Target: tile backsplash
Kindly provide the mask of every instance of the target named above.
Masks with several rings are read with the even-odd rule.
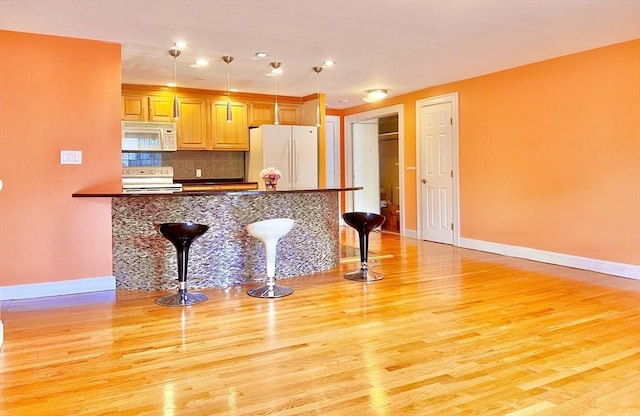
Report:
[[[174,169],[174,178],[179,179],[213,179],[234,178],[236,179],[244,177],[244,152],[189,151],[179,151],[175,152],[122,152],[122,166],[172,166]],[[201,178],[196,178],[196,169],[201,169]]]

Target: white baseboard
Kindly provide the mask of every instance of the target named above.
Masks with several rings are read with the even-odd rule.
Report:
[[[52,282],[40,283],[6,286],[0,287],[0,300],[18,299],[22,299],[83,293],[110,290],[115,290],[115,280],[114,276],[99,277],[71,280]]]
[[[404,237],[415,239],[417,239],[417,230],[415,230],[405,229],[403,234],[401,235]]]
[[[460,247],[466,248],[537,261],[613,275],[633,279],[640,280],[640,265],[635,265],[608,261],[589,258],[522,247],[471,239],[465,238],[460,238],[459,243]]]

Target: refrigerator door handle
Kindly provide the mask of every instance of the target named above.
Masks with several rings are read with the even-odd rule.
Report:
[[[297,154],[296,141],[292,139],[293,143],[293,151],[292,166],[293,172],[294,170],[293,177],[293,183],[297,185],[298,177],[298,173]]]

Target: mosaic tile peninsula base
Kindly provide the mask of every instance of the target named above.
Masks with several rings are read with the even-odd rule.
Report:
[[[194,222],[208,225],[210,229],[193,243],[189,252],[188,275],[188,287],[192,289],[212,287],[227,287],[245,284],[253,280],[263,280],[266,276],[263,243],[246,233],[246,225],[256,221],[274,218],[291,218],[295,220],[294,229],[280,240],[277,247],[276,278],[284,278],[309,274],[336,267],[339,261],[338,190],[308,192],[223,192],[188,195],[141,195],[116,197],[112,199],[113,253],[113,269],[117,289],[147,290],[177,289],[177,269],[175,247],[159,233],[154,226],[166,222]]]

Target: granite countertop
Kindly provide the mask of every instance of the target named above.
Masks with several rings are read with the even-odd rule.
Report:
[[[254,181],[255,188],[244,188],[233,187],[224,189],[216,186],[226,187],[232,184],[217,185],[195,184],[189,185],[180,192],[123,192],[122,187],[112,186],[98,186],[78,191],[72,194],[72,197],[131,197],[162,196],[176,197],[187,196],[198,196],[225,193],[225,194],[242,195],[249,195],[272,194],[295,193],[333,192],[362,190],[362,187],[319,188],[309,189],[283,190],[269,191],[257,189],[257,185]],[[194,188],[189,188],[189,186],[194,186]]]

